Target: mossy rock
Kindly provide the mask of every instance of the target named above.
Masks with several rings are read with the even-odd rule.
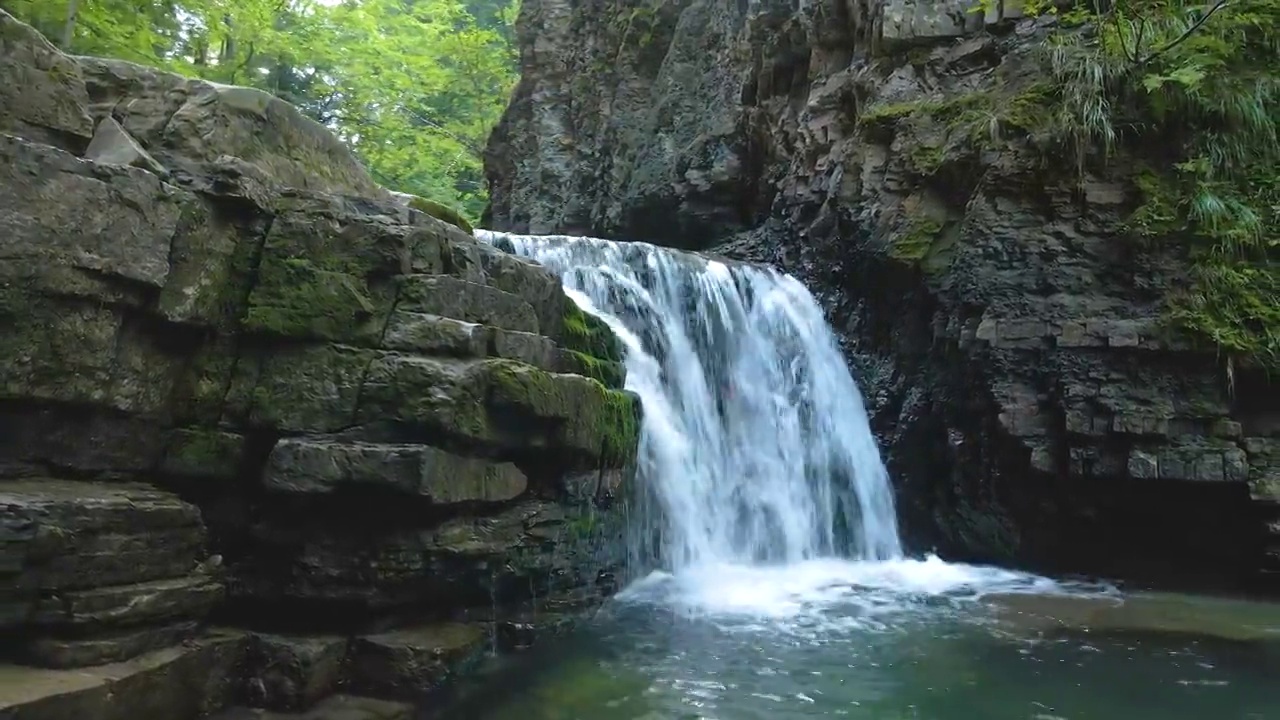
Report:
[[[634,461],[639,441],[641,413],[638,397],[631,393],[609,389],[597,380],[577,375],[552,374],[521,363],[509,361],[488,361],[490,402],[496,409],[520,411],[543,423],[549,420],[559,421],[556,442],[563,448],[592,458],[605,467],[622,467]]]
[[[166,449],[160,471],[172,475],[196,477],[235,477],[245,448],[245,437],[239,434],[204,428],[187,428],[173,431]]]
[[[363,280],[350,274],[321,269],[309,260],[301,258],[272,256],[264,259],[259,270],[258,283],[251,294],[244,325],[246,330],[290,337],[348,341],[376,339],[390,311],[391,297],[375,298]]]
[[[620,389],[624,386],[626,373],[624,365],[619,362],[601,359],[578,351],[561,349],[558,359],[558,369],[562,372],[573,373],[597,380],[608,388],[615,389]]]
[[[474,229],[470,222],[457,210],[438,202],[417,196],[412,196],[409,202],[410,207],[442,221],[453,225],[470,235],[474,235]]]
[[[602,360],[616,362],[623,362],[622,345],[614,333],[602,319],[585,312],[575,304],[570,303],[565,313],[559,343],[566,349]]]

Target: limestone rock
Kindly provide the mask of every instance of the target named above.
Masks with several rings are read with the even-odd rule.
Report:
[[[508,330],[535,333],[539,330],[537,317],[532,307],[517,296],[487,285],[443,276],[428,276],[410,275],[403,278],[399,298],[403,309],[489,325]]]
[[[307,710],[334,691],[342,679],[348,644],[347,638],[328,636],[287,636],[263,634],[254,634],[249,637],[245,663],[250,687],[247,700],[255,706],[283,712]]]
[[[939,3],[934,0],[889,0],[882,5],[882,37],[887,43],[960,37],[981,27],[984,18],[969,11],[977,5],[967,0],[947,0]]]
[[[83,272],[159,287],[164,285],[169,269],[169,250],[187,195],[161,182],[155,175],[137,169],[93,164],[48,146],[31,143],[9,135],[0,135],[0,254],[7,263],[23,262],[33,265],[66,265]]]
[[[44,479],[0,481],[0,503],[4,508],[4,569],[9,587],[28,596],[28,603],[35,603],[41,593],[81,590],[179,577],[190,572],[203,549],[204,531],[198,509],[173,495],[144,486],[127,484],[113,485]]]
[[[113,632],[84,637],[39,636],[25,642],[19,650],[19,656],[25,663],[39,667],[56,668],[79,668],[129,660],[145,653],[175,646],[195,636],[197,624],[194,620],[167,625],[135,627]]]
[[[425,445],[344,444],[323,441],[282,440],[271,452],[263,482],[269,491],[295,493],[329,493],[341,487],[372,485],[427,498],[435,504],[506,501],[519,496],[527,486],[526,476],[512,463],[494,463],[483,459],[462,457]]]
[[[169,173],[137,143],[119,124],[114,118],[107,117],[100,121],[89,145],[85,152],[85,159],[108,165],[131,166],[146,170],[164,179]]]
[[[404,717],[409,707],[358,698],[322,699],[352,680],[346,637],[485,611],[498,623],[534,599],[570,596],[592,604],[616,589],[610,579],[622,562],[620,490],[638,446],[639,403],[621,388],[620,348],[608,329],[570,304],[556,276],[540,266],[482,244],[462,228],[402,203],[373,182],[344,143],[295,109],[260,91],[212,84],[117,60],[67,57],[0,10],[0,96],[0,448],[0,623],[12,658],[30,665],[89,667],[74,675],[0,667],[0,714],[7,718],[195,718],[224,709],[230,699],[312,717]],[[391,694],[416,693],[449,678],[456,648],[432,645],[423,635],[406,645],[379,637],[359,655],[362,682]],[[215,608],[238,622],[318,635],[255,635],[249,643],[206,639],[200,629]],[[368,675],[380,662],[396,673],[381,680]]]
[[[405,699],[415,699],[441,687],[450,676],[464,670],[479,659],[487,649],[487,631],[480,625],[448,624],[406,629],[380,635],[358,637],[353,642],[351,650],[352,684],[358,691]]]
[[[85,147],[93,133],[93,123],[87,112],[88,100],[84,81],[77,63],[64,55],[32,28],[16,20],[4,10],[0,10],[0,43],[4,44],[0,57],[0,133],[6,133],[75,152]],[[11,162],[0,159],[0,164]]]
[[[233,708],[214,716],[213,720],[413,720],[415,708],[412,704],[348,695],[334,695],[308,711],[297,713],[284,713],[241,707]]]
[[[388,194],[375,183],[350,150],[326,128],[301,114],[296,108],[260,90],[189,79],[123,61],[80,58],[80,64],[97,115],[113,115],[157,160],[172,171],[199,175],[204,164],[229,155],[254,165],[277,186],[390,199]]]
[[[1184,289],[1191,270],[1181,243],[1137,244],[1126,221],[1141,197],[1132,157],[1078,175],[1053,157],[1049,118],[1060,109],[1049,100],[1036,56],[1055,22],[1048,14],[1029,20],[1016,0],[978,5],[965,0],[738,4],[701,0],[666,2],[639,17],[613,7],[581,14],[563,0],[525,0],[517,27],[523,78],[486,149],[486,172],[492,192],[485,226],[498,230],[636,239],[774,265],[804,281],[820,299],[853,367],[896,488],[907,543],[957,557],[1033,565],[1049,571],[1141,575],[1164,565],[1236,582],[1264,543],[1275,464],[1249,449],[1247,439],[1275,435],[1275,402],[1229,397],[1222,357],[1168,330],[1166,300]],[[612,384],[619,350],[594,345],[576,322],[562,322],[559,333],[542,326],[563,352],[556,366]],[[1139,540],[1126,529],[1145,524],[1155,502],[1162,521]],[[1245,394],[1274,398],[1274,380],[1254,379]]]
[[[231,701],[244,648],[243,636],[223,634],[203,637],[188,645],[156,651],[129,661],[70,671],[7,666],[0,666],[0,716],[14,720],[64,720],[72,717],[85,720],[126,720],[130,718],[196,718],[224,708]]]

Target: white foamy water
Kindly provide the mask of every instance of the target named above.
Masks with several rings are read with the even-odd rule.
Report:
[[[908,599],[975,597],[990,591],[1050,591],[1058,587],[1048,580],[1002,570],[903,558],[889,479],[868,424],[862,396],[815,299],[798,280],[768,268],[722,262],[646,244],[560,236],[526,236],[478,231],[480,238],[541,262],[562,277],[567,293],[584,309],[605,319],[626,346],[627,388],[639,394],[645,408],[637,476],[656,496],[662,511],[656,515],[664,569],[630,587],[622,600],[656,602],[689,612],[780,620],[826,616],[863,617],[900,607]]]

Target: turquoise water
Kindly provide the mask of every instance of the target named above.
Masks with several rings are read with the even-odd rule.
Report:
[[[798,592],[778,591],[779,580],[795,573],[743,570],[736,579],[686,583],[665,576],[631,591],[574,632],[496,665],[444,716],[453,720],[778,720],[827,717],[874,720],[1280,720],[1280,606],[1171,595],[1123,595],[1099,588],[1069,588],[1011,574],[934,586],[891,578],[898,586],[823,587],[797,581]],[[911,569],[917,576],[957,569],[939,564]],[[700,591],[722,599],[707,603]]]

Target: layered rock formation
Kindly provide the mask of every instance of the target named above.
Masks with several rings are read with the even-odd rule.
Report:
[[[1152,580],[1241,585],[1280,565],[1280,467],[1276,463],[1280,394],[1263,371],[1230,364],[1211,349],[1196,349],[1164,325],[1165,300],[1187,282],[1188,263],[1181,243],[1138,243],[1124,222],[1141,201],[1139,165],[1123,157],[1080,178],[1072,159],[1041,131],[1052,105],[1035,52],[1053,19],[1021,19],[1017,4],[997,3],[983,14],[969,3],[907,0],[794,3],[664,0],[633,6],[603,1],[579,7],[556,0],[528,0],[519,23],[523,79],[489,147],[488,172],[494,191],[488,224],[497,229],[570,232],[702,248],[777,265],[805,280],[822,298],[857,370],[898,489],[899,507],[913,546],[957,557]]]
[[[637,444],[639,402],[622,390],[618,343],[602,322],[577,310],[549,271],[484,245],[379,187],[338,139],[290,106],[258,91],[195,81],[118,61],[65,57],[29,28],[0,11],[0,579],[0,632],[7,667],[0,670],[0,716],[8,718],[192,718],[236,703],[289,712],[325,703],[312,717],[408,717],[409,707],[347,697],[324,700],[335,691],[413,702],[494,647],[529,642],[531,610],[544,621],[610,593],[623,559],[619,526],[625,477]]]

